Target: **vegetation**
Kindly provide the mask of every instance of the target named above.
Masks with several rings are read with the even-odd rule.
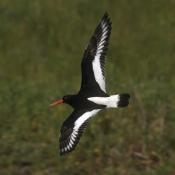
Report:
[[[175,12],[174,8],[175,4],[173,0],[146,1],[114,0],[107,1],[81,0],[68,1],[58,0],[33,0],[29,1],[21,0],[2,0],[0,4],[0,120],[0,175],[68,175],[99,175],[173,175],[175,171],[175,98],[174,94],[175,84],[175,54],[174,50],[175,44]],[[101,112],[91,122],[75,151],[66,156],[60,157],[58,149],[59,139],[59,131],[62,123],[70,113],[71,108],[65,105],[52,109],[47,106],[57,97],[76,92],[79,88],[81,79],[80,66],[83,51],[92,33],[105,11],[109,12],[113,23],[113,27],[107,59],[106,70],[108,93],[130,92],[131,96],[130,107],[123,109],[111,109]]]

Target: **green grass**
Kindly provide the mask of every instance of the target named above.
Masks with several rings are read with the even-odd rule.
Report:
[[[175,97],[174,93],[175,85],[175,55],[174,51],[175,43],[175,13],[174,8],[175,4],[174,0],[146,1],[112,0],[108,2],[104,1],[87,1],[79,0],[69,1],[57,0],[53,1],[45,0],[26,1],[22,0],[5,0],[0,2],[0,122],[0,175],[7,175],[65,175],[69,174],[74,175],[98,174],[103,175],[172,175],[175,171]],[[60,157],[58,149],[59,141],[59,131],[62,123],[70,113],[71,108],[65,105],[52,109],[47,106],[55,98],[75,92],[79,89],[81,77],[80,70],[80,64],[84,49],[98,22],[107,9],[113,22],[113,27],[108,54],[106,70],[108,93],[116,93],[129,92],[131,96],[130,107],[123,109],[111,109],[101,112],[91,122],[75,151],[65,157]]]

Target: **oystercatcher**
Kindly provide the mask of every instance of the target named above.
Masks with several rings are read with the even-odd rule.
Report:
[[[60,143],[60,155],[70,152],[75,149],[76,145],[77,145],[82,134],[88,123],[89,119],[103,109],[107,108],[111,108],[126,107],[129,103],[130,95],[126,93],[122,94],[113,95],[109,95],[106,93],[105,80],[105,58],[111,31],[111,24],[109,16],[108,16],[107,11],[102,18],[90,40],[90,41],[84,52],[82,63],[81,62],[82,78],[81,87],[78,93],[74,95],[65,95],[62,99],[54,101],[50,106],[55,106],[59,104],[64,103],[68,104],[73,107],[73,111],[69,117],[65,120],[62,126],[60,131],[61,133],[59,141]]]

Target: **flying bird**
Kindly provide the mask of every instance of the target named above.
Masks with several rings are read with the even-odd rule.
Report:
[[[78,93],[74,95],[67,95],[60,99],[53,102],[50,106],[55,106],[59,104],[64,103],[68,104],[73,107],[73,111],[68,118],[64,121],[60,131],[61,132],[59,141],[60,143],[60,155],[63,155],[74,150],[80,139],[80,138],[90,119],[100,111],[106,108],[111,108],[126,107],[129,103],[130,95],[126,93],[113,95],[108,95],[106,91],[105,80],[105,59],[109,41],[111,30],[111,22],[107,12],[106,12],[97,26],[84,52],[83,58],[81,64],[82,78],[81,85],[80,89]]]

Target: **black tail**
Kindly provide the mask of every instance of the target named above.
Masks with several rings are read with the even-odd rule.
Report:
[[[128,106],[129,102],[130,95],[126,93],[122,94],[119,95],[120,98],[118,103],[118,107],[124,107]]]

